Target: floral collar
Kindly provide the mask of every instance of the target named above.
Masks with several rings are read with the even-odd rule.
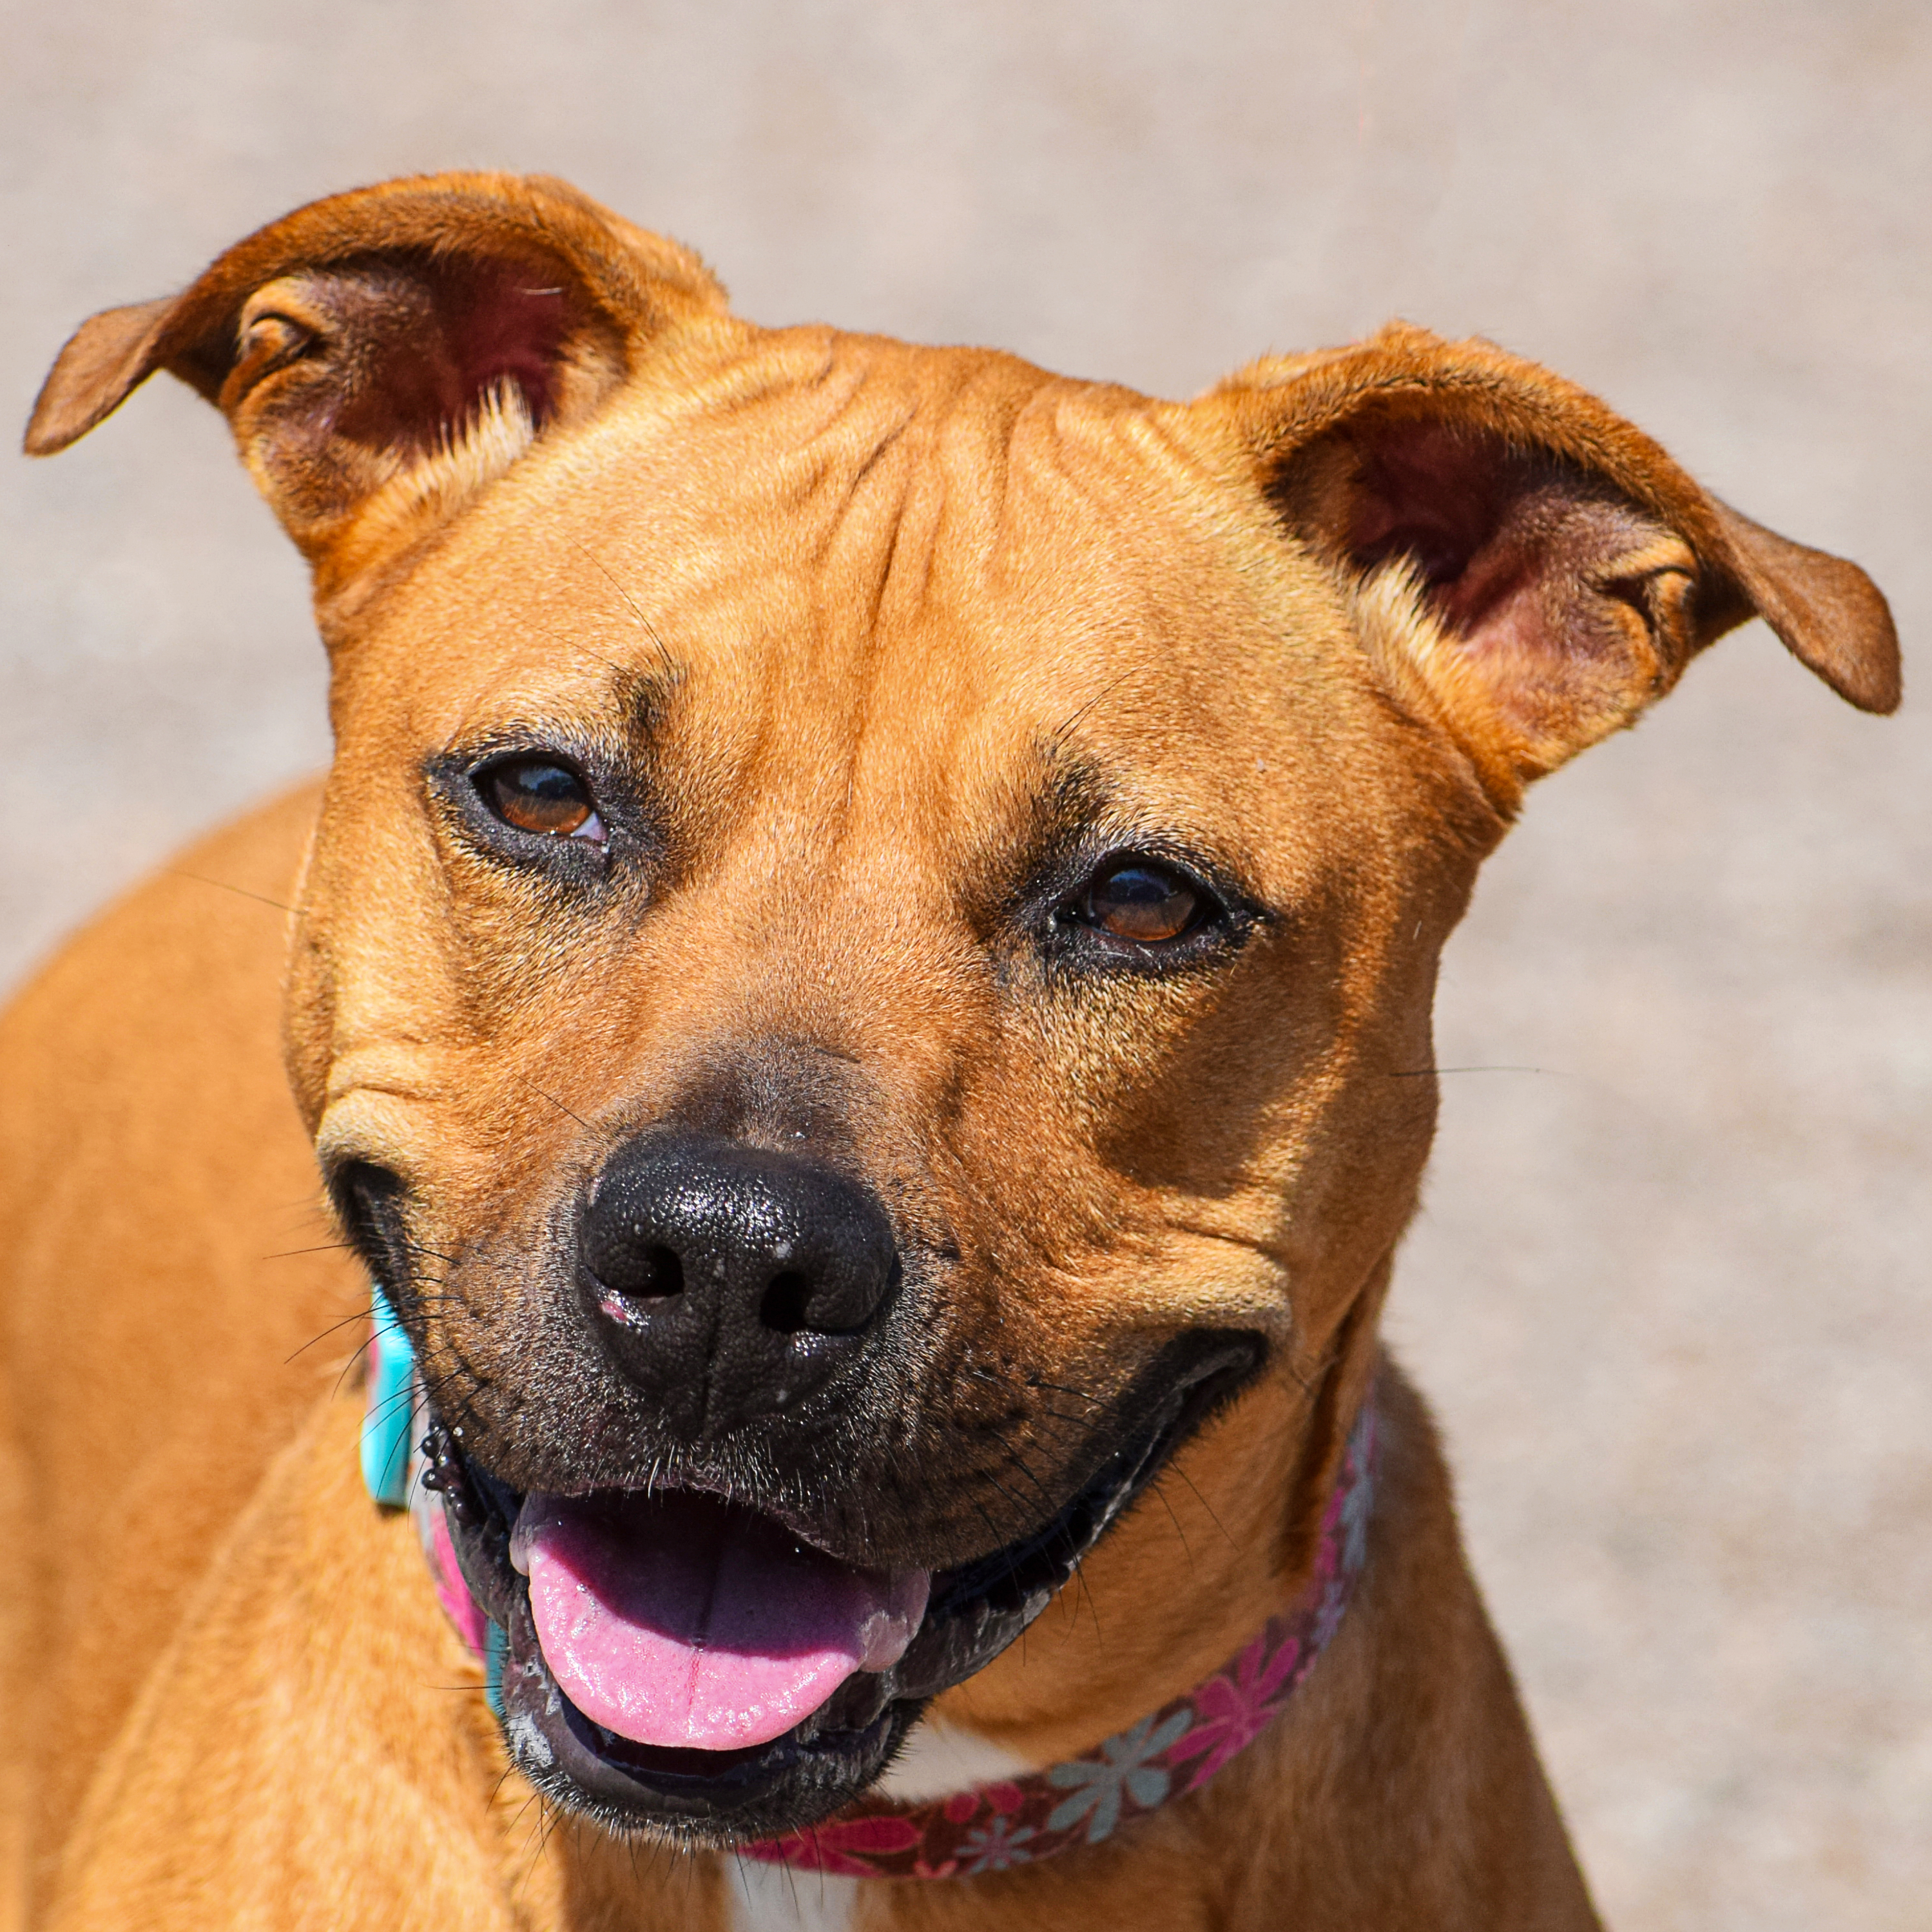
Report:
[[[1364,1562],[1373,1494],[1377,1428],[1372,1393],[1355,1419],[1322,1520],[1311,1580],[1298,1604],[1272,1618],[1242,1652],[1206,1682],[1080,1756],[1020,1778],[982,1784],[944,1798],[914,1804],[865,1797],[832,1820],[788,1836],[741,1846],[740,1856],[830,1874],[896,1878],[943,1878],[1006,1870],[1079,1844],[1099,1844],[1134,1819],[1199,1788],[1258,1736],[1301,1682],[1339,1625]],[[374,1298],[369,1391],[362,1450],[364,1480],[377,1502],[411,1510],[445,1612],[484,1666],[492,1705],[497,1704],[503,1636],[482,1613],[461,1579],[439,1501],[418,1482],[423,1401],[407,1341],[380,1293]]]

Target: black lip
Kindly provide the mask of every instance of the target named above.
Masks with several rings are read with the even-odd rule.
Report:
[[[489,1476],[435,1420],[426,1445],[464,1577],[479,1604],[506,1634],[501,1717],[506,1746],[520,1771],[547,1796],[616,1832],[718,1849],[800,1830],[843,1809],[881,1774],[928,1700],[986,1667],[1040,1615],[1089,1552],[1189,1437],[1251,1379],[1263,1359],[1260,1339],[1248,1333],[1210,1332],[1187,1336],[1163,1352],[1118,1407],[1142,1418],[1057,1515],[1024,1539],[934,1577],[925,1618],[899,1661],[885,1672],[858,1672],[795,1729],[762,1746],[724,1753],[656,1749],[616,1737],[579,1712],[554,1680],[536,1636],[526,1580],[509,1563],[508,1535],[521,1497]]]
[[[654,1749],[614,1736],[584,1715],[555,1684],[535,1635],[526,1587],[514,1593],[502,1680],[503,1734],[512,1756],[526,1778],[551,1798],[622,1834],[642,1834],[714,1850],[787,1832],[831,1815],[878,1777],[918,1713],[918,1704],[875,1697],[883,1706],[870,1724],[859,1726],[829,1721],[828,1714],[855,1680],[795,1730],[761,1747],[723,1753]]]

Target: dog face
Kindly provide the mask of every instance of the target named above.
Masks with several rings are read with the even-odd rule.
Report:
[[[70,350],[36,419],[57,446],[161,364],[219,398],[262,484],[316,564],[338,748],[295,923],[287,1028],[291,1076],[344,1221],[411,1331],[433,1401],[438,1474],[471,1587],[509,1635],[506,1732],[526,1773],[609,1822],[728,1843],[822,1817],[875,1778],[925,1700],[986,1669],[1086,1556],[1132,1567],[1142,1490],[1178,1455],[1266,1590],[1280,1588],[1368,1368],[1372,1310],[1414,1195],[1434,1118],[1428,1016],[1436,954],[1526,780],[1638,712],[1706,640],[1756,608],[1855,700],[1888,701],[1882,605],[1816,617],[1820,584],[1856,603],[1863,579],[1724,512],[1599,405],[1497,352],[1401,333],[1343,356],[1266,366],[1187,408],[1052,377],[1006,357],[736,322],[694,262],[552,186],[449,177],[322,204],[242,244],[191,290]]]
[[[680,1488],[732,1498],[851,1565],[931,1575],[955,1622],[983,1618],[988,1568],[1035,1567],[971,1659],[1000,1642],[1180,1434],[1268,1363],[1306,1378],[1406,1216],[1430,1131],[1426,975],[1492,823],[1439,759],[1418,775],[1368,671],[1331,574],[1285,559],[1264,505],[1232,502],[1188,423],[1022,368],[807,333],[736,349],[724,379],[755,398],[722,418],[641,397],[538,454],[339,644],[338,760],[301,910],[293,1034],[297,1077],[338,1194],[420,1336],[424,1370],[466,1456],[518,1496]],[[879,1672],[836,1731],[885,1743]],[[900,1659],[896,1712],[957,1667]]]
[[[1263,506],[1226,505],[1205,462],[1146,406],[990,359],[964,381],[946,357],[816,334],[750,343],[728,379],[758,393],[722,422],[644,400],[532,460],[340,645],[339,755],[300,916],[292,1057],[323,1156],[372,1232],[394,1222],[382,1271],[399,1288],[422,1274],[410,1246],[448,1256],[449,1304],[424,1304],[427,1359],[446,1348],[477,1380],[448,1401],[517,1486],[559,1491],[661,1474],[784,1488],[815,1539],[940,1567],[1033,1526],[1016,1462],[1059,1491],[1093,1455],[1089,1425],[1034,1432],[1046,1384],[1108,1412],[1174,1340],[1205,1326],[1283,1348],[1360,1284],[1400,1226],[1428,1134],[1427,1084],[1384,1077],[1427,1065],[1426,976],[1490,824],[1440,761],[1418,776],[1324,574],[1280,560]],[[602,1182],[637,1216],[635,1168],[662,1148],[674,1190],[700,1142],[822,1170],[868,1198],[880,1278],[796,1343],[734,1366],[701,1344],[655,1366],[638,1337],[608,1336],[572,1283],[603,1232]],[[644,1301],[644,1262],[608,1257]]]

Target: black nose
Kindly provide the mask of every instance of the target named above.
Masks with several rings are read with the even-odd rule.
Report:
[[[668,1423],[692,1433],[712,1433],[784,1408],[820,1388],[859,1351],[890,1297],[898,1271],[893,1234],[880,1204],[862,1185],[801,1156],[708,1136],[656,1134],[619,1150],[592,1187],[582,1218],[580,1250],[595,1327],[625,1377],[662,1404]]]

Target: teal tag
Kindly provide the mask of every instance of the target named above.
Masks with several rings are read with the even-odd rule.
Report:
[[[494,1714],[501,1721],[504,1715],[502,1676],[507,1646],[506,1634],[494,1622],[487,1622],[484,1627],[485,1648],[484,1663],[486,1700]]]
[[[361,1468],[368,1493],[379,1504],[398,1508],[406,1506],[414,1400],[415,1363],[411,1345],[379,1284],[372,1286],[367,1397],[361,1440]]]

